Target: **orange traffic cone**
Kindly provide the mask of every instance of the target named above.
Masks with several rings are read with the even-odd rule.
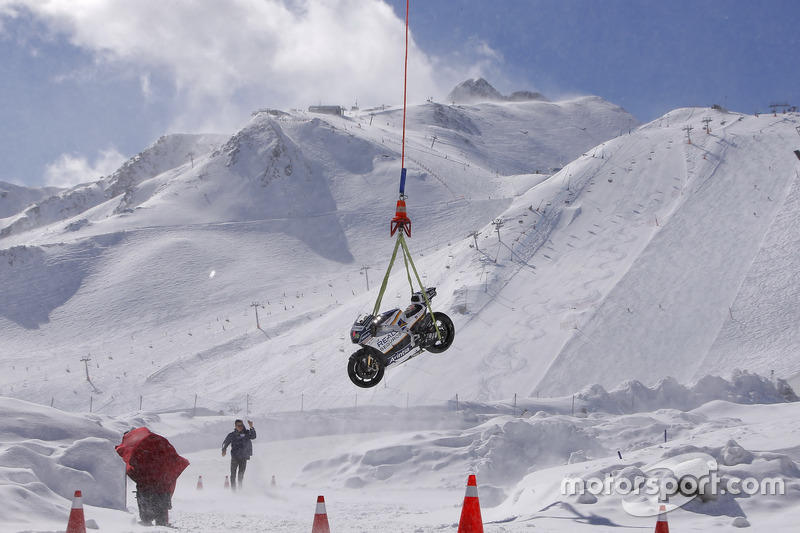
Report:
[[[668,526],[666,506],[662,504],[659,509],[659,513],[655,528],[655,533],[669,533],[669,526]]]
[[[82,494],[80,490],[76,490],[75,492],[72,506],[68,521],[67,529],[65,533],[86,533],[86,529],[84,513],[82,503]]]
[[[483,533],[483,527],[475,475],[470,475],[468,479],[467,487],[458,528],[458,533]]]
[[[325,506],[324,497],[320,494],[317,501],[315,515],[312,529],[312,533],[330,533],[330,530]]]
[[[230,484],[229,477],[227,476],[225,476],[224,488],[226,489],[230,489]]]
[[[199,476],[196,488],[196,490],[203,490],[203,487],[202,476]]]

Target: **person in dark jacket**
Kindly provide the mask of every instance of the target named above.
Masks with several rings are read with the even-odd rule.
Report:
[[[226,456],[228,446],[231,446],[231,473],[230,478],[231,490],[236,491],[238,481],[239,488],[241,488],[244,474],[246,468],[247,462],[252,455],[252,445],[251,441],[256,438],[256,432],[253,426],[253,422],[248,420],[249,429],[245,429],[244,424],[242,420],[235,420],[235,430],[227,435],[222,445],[222,457]]]

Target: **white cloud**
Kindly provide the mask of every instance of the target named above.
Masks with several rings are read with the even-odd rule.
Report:
[[[492,48],[487,41],[474,36],[465,43],[461,58],[455,63],[466,67],[456,67],[456,76],[455,83],[459,83],[465,79],[485,78],[497,87],[506,82],[503,72],[504,60],[503,54]]]
[[[185,131],[213,127],[231,129],[241,125],[242,116],[259,107],[305,107],[319,102],[350,105],[357,100],[363,106],[402,103],[405,24],[383,0],[201,0],[190,2],[165,2],[161,0],[18,0],[14,4],[23,4],[52,30],[65,36],[74,45],[95,54],[97,66],[122,63],[140,69],[141,88],[146,97],[152,97],[151,70],[173,82],[179,104],[175,128]],[[428,97],[446,94],[450,87],[439,87],[433,60],[415,46],[412,39],[409,54],[409,102],[422,102]]]
[[[150,76],[149,73],[145,73],[140,76],[140,81],[141,91],[146,100],[148,101],[152,100],[154,96],[152,87],[151,86]]]
[[[127,158],[114,149],[112,148],[100,151],[92,164],[87,157],[80,154],[63,154],[53,163],[45,167],[44,180],[47,186],[66,187],[97,180],[102,177],[109,175],[118,169]]]

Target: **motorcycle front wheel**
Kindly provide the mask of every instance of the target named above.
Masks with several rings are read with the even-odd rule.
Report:
[[[433,321],[435,321],[436,329],[432,321],[426,335],[426,343],[425,350],[434,353],[440,353],[446,351],[453,343],[455,333],[455,329],[451,320],[446,314],[439,312],[433,312]],[[435,331],[438,327],[439,335]]]
[[[376,386],[381,380],[384,374],[385,368],[382,356],[367,348],[362,348],[351,355],[347,365],[349,379],[357,386],[363,388],[370,388]]]

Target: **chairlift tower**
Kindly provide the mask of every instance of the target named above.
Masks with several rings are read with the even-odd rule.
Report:
[[[258,315],[258,308],[260,307],[264,308],[263,307],[261,303],[253,302],[250,306],[255,308],[255,312],[257,327],[257,329],[261,330]]]
[[[705,129],[707,134],[709,134],[711,133],[709,125],[709,123],[713,121],[710,117],[707,117],[701,121],[705,124]]]
[[[497,218],[499,219],[495,219],[492,223],[495,227],[495,231],[497,232],[498,240],[500,242],[502,242],[500,236],[500,229],[503,225],[503,223],[502,219]]]
[[[479,250],[478,245],[477,237],[481,234],[480,233],[479,231],[473,231],[467,236],[473,237],[473,238],[475,242],[475,246],[476,250]]]
[[[362,271],[365,276],[366,280],[366,287],[368,292],[369,290],[368,270],[372,267],[370,267],[366,265],[362,266],[360,270]]]
[[[85,363],[86,378],[88,382],[92,383],[91,382],[89,375],[88,366],[88,362],[92,359],[87,355],[82,358],[81,361]]]
[[[693,128],[693,126],[691,126],[687,125],[682,128],[682,130],[687,132],[687,134],[688,144],[692,144],[691,140],[690,133]]]
[[[784,114],[785,113],[787,108],[791,107],[789,103],[787,102],[774,102],[769,104],[769,107],[773,110],[773,114],[777,114],[777,110],[778,108],[782,108]]]

